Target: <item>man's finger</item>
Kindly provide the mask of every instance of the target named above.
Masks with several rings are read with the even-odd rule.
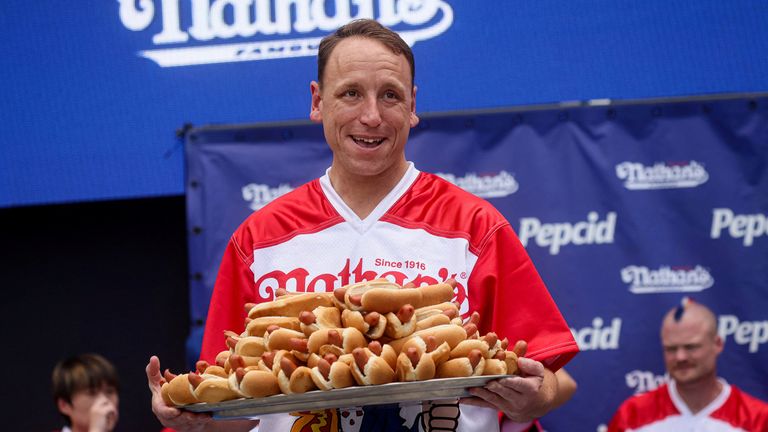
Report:
[[[493,407],[498,409],[506,400],[500,396],[496,393],[480,387],[470,389],[470,393],[477,398],[479,398],[483,401],[487,403],[487,406]]]
[[[513,376],[515,377],[504,378],[487,383],[485,389],[498,394],[507,399],[518,394],[524,395],[529,394],[536,393],[541,384],[541,379],[536,377],[525,377]]]
[[[518,366],[523,376],[544,377],[544,367],[542,363],[525,357],[519,357],[518,360]]]
[[[159,392],[161,384],[162,377],[160,373],[160,362],[158,356],[151,356],[150,360],[145,369],[148,381],[148,385],[150,389],[153,393]]]

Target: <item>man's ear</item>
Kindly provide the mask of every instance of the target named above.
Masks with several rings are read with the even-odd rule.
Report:
[[[412,91],[412,95],[410,111],[410,120],[409,118],[410,127],[412,128],[418,125],[419,121],[419,117],[416,114],[416,96],[417,88],[414,84]]]
[[[316,123],[322,122],[322,116],[321,112],[322,106],[322,100],[320,92],[320,85],[317,81],[312,81],[310,85],[311,95],[311,103],[310,120]]]
[[[715,344],[718,355],[723,351],[725,342],[724,341],[722,337],[718,334],[715,339]]]
[[[73,408],[71,404],[64,399],[62,398],[58,398],[57,401],[57,407],[59,411],[59,412],[68,417],[72,417],[71,416]]]

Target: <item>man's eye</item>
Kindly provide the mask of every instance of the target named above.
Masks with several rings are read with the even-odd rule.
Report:
[[[397,94],[393,91],[386,91],[384,95],[385,99],[396,99],[398,98]]]
[[[356,97],[358,94],[359,93],[355,90],[348,90],[345,92],[345,96],[350,97]]]

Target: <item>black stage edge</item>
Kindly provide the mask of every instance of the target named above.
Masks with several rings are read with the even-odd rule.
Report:
[[[151,354],[160,356],[162,367],[178,372],[185,369],[184,347],[189,325],[188,271],[184,196],[0,209],[1,280],[2,292],[0,327],[4,341],[4,408],[3,430],[54,430],[63,426],[50,393],[50,377],[53,366],[60,358],[82,352],[98,352],[115,363],[121,378],[119,431],[159,431],[162,427],[152,414],[144,368]]]

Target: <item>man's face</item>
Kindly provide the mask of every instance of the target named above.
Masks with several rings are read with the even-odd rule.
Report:
[[[415,89],[412,85],[410,67],[404,56],[395,54],[380,42],[368,38],[352,37],[339,42],[334,49],[325,68],[322,87],[316,82],[311,82],[312,108],[310,118],[316,122],[322,122],[325,137],[334,154],[331,171],[333,176],[349,179],[389,178],[401,176],[407,167],[404,150],[410,129],[418,124],[418,118],[415,113]]]
[[[115,388],[105,384],[101,389],[87,389],[78,391],[74,393],[71,399],[71,404],[60,398],[58,402],[59,410],[65,415],[69,417],[72,425],[71,427],[73,431],[87,431],[94,422],[98,423],[108,430],[113,430],[118,420],[118,413],[119,399],[118,394]]]
[[[678,385],[694,384],[704,379],[710,379],[716,376],[716,366],[717,358],[723,348],[722,339],[714,333],[714,329],[694,313],[686,313],[679,322],[669,319],[665,320],[661,334],[665,363],[668,372]]]

